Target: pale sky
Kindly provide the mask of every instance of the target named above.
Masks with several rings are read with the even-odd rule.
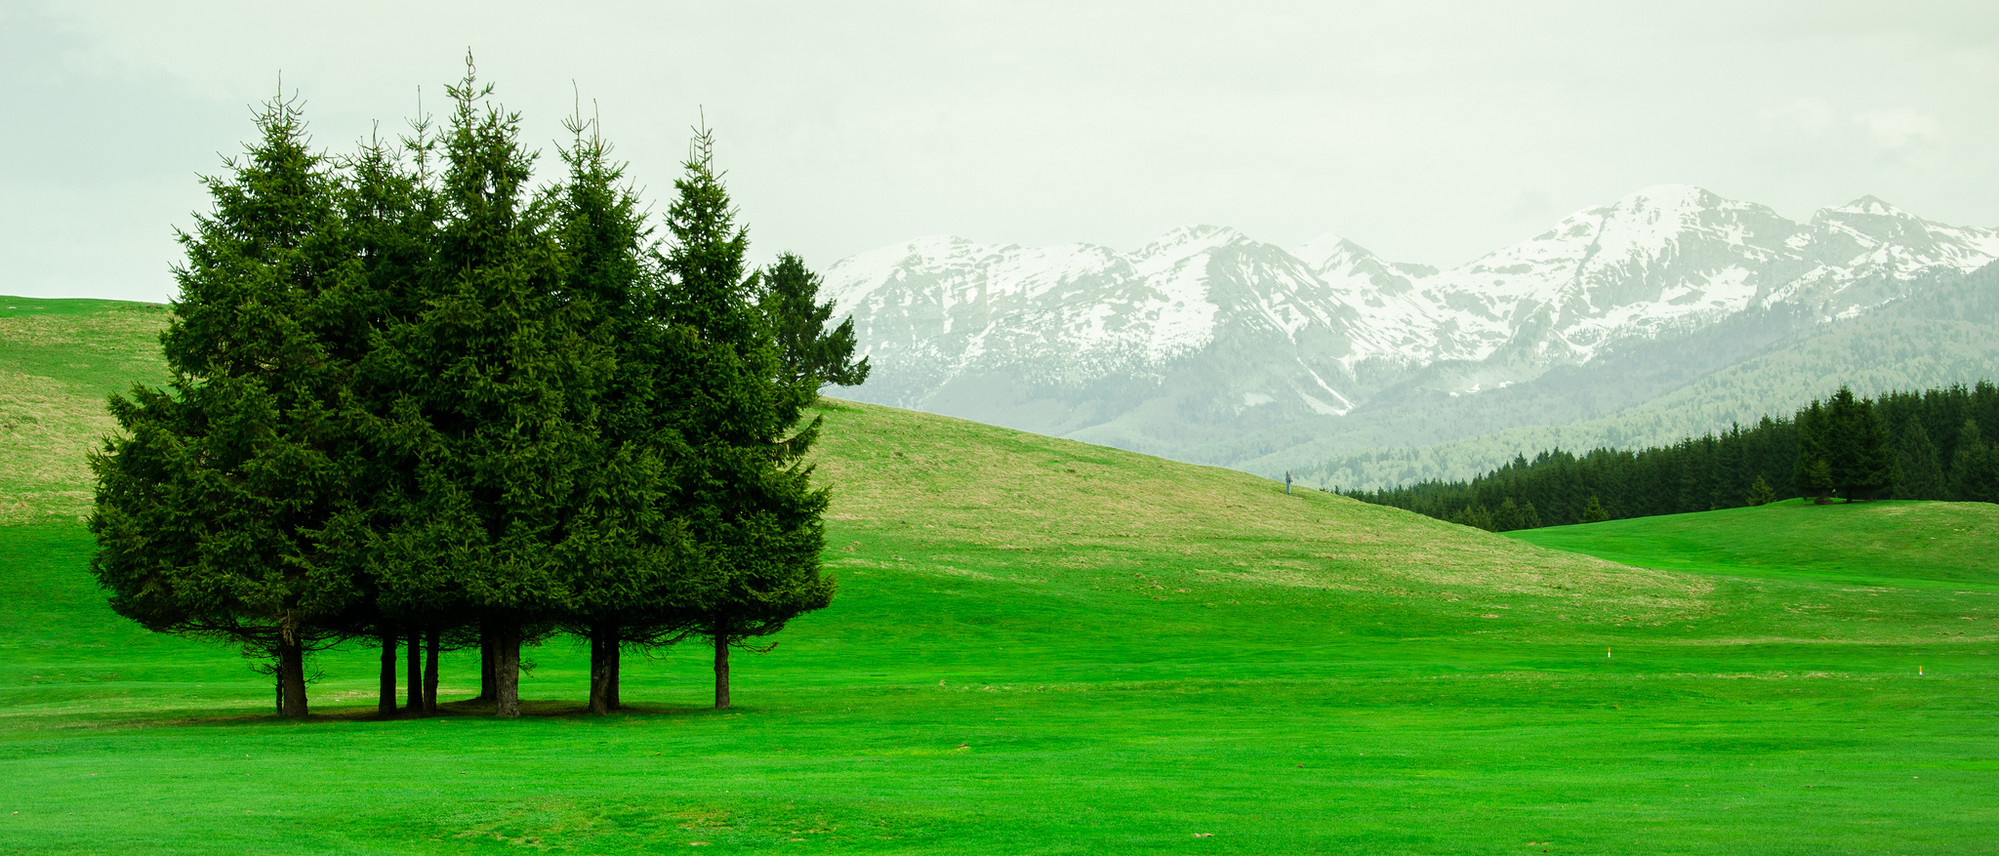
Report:
[[[1448,267],[1535,234],[1564,215],[1657,183],[1691,183],[1798,218],[1869,193],[1944,223],[1999,226],[1999,3],[1955,3],[1325,3],[1005,2],[925,3],[526,3],[0,2],[0,294],[168,299],[179,251],[172,234],[208,203],[197,181],[254,135],[250,109],[282,85],[302,96],[317,144],[346,153],[377,123],[394,133],[423,99],[437,113],[469,47],[553,175],[560,127],[578,88],[656,209],[663,210],[692,125],[704,109],[758,258],[795,250],[817,269],[851,254],[933,233],[1028,246],[1089,241],[1129,250],[1180,224],[1218,223],[1285,246],[1334,231],[1393,259]]]

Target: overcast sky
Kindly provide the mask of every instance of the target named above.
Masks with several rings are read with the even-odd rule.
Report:
[[[317,144],[345,153],[375,125],[398,132],[422,96],[437,111],[469,47],[550,171],[577,87],[660,210],[702,108],[759,258],[794,250],[819,269],[844,256],[931,233],[1026,245],[1091,242],[1130,250],[1178,224],[1219,223],[1288,246],[1331,230],[1394,259],[1448,267],[1534,234],[1564,215],[1657,183],[1692,183],[1799,218],[1868,193],[1942,222],[1999,226],[1999,4],[1983,3],[1240,3],[434,3],[0,2],[0,294],[168,299],[176,228],[208,204],[197,179],[252,137],[251,107],[283,86],[303,97]]]

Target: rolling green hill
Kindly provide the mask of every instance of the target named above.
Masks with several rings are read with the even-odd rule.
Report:
[[[1801,499],[1764,506],[1507,532],[1515,540],[1643,567],[1738,575],[1825,579],[1879,585],[1907,584],[1924,581],[1954,586],[1999,587],[1999,506],[1988,503],[1900,502],[1835,503],[1821,507]]]
[[[53,516],[74,519],[90,511],[89,472],[83,455],[115,425],[103,406],[105,397],[140,381],[156,385],[165,381],[166,371],[157,340],[168,319],[165,305],[82,299],[57,300],[0,296],[0,462],[0,525]]]
[[[373,720],[375,650],[360,644],[315,657],[314,718],[294,724],[269,717],[271,687],[231,650],[147,633],[109,613],[88,574],[91,539],[72,512],[87,505],[86,473],[65,456],[106,427],[84,423],[117,376],[92,377],[94,335],[145,379],[157,312],[109,305],[35,316],[69,356],[31,359],[0,343],[19,389],[39,382],[43,399],[8,398],[44,440],[9,440],[6,483],[20,509],[0,533],[0,721],[0,853],[872,852],[1029,853],[1979,852],[1999,822],[1988,792],[1998,767],[1999,583],[1986,579],[1992,527],[1944,505],[1741,509],[1736,534],[1705,544],[1654,536],[1611,562],[1249,477],[912,412],[829,400],[816,472],[834,491],[825,560],[842,585],[833,607],[795,621],[771,652],[736,663],[736,709],[708,711],[705,652],[674,649],[627,658],[624,714],[583,716],[586,653],[559,639],[530,653],[529,718],[501,722],[462,702],[438,719]],[[441,696],[464,699],[476,685],[476,653],[447,654]],[[1902,507],[1900,516],[1806,532],[1794,512],[1876,515]],[[1812,564],[1743,541],[1780,532],[1817,548]],[[1861,530],[1916,533],[1903,545],[1831,537]],[[1727,553],[1726,573],[1704,564],[1700,549]]]

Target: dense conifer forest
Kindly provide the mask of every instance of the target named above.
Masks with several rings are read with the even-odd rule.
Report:
[[[1804,496],[1820,501],[1895,499],[1999,502],[1999,387],[1985,380],[1970,387],[1960,385],[1917,392],[1888,392],[1876,398],[1856,397],[1847,387],[1788,416],[1765,416],[1756,423],[1635,451],[1598,448],[1581,455],[1558,449],[1517,456],[1511,463],[1469,481],[1428,481],[1391,489],[1342,492],[1350,497],[1495,531],[1730,508]]]

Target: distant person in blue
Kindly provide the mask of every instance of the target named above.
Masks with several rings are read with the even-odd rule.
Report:
[[[1291,472],[1287,471],[1285,476],[1286,486],[1286,494],[1290,496],[1293,478]]]

